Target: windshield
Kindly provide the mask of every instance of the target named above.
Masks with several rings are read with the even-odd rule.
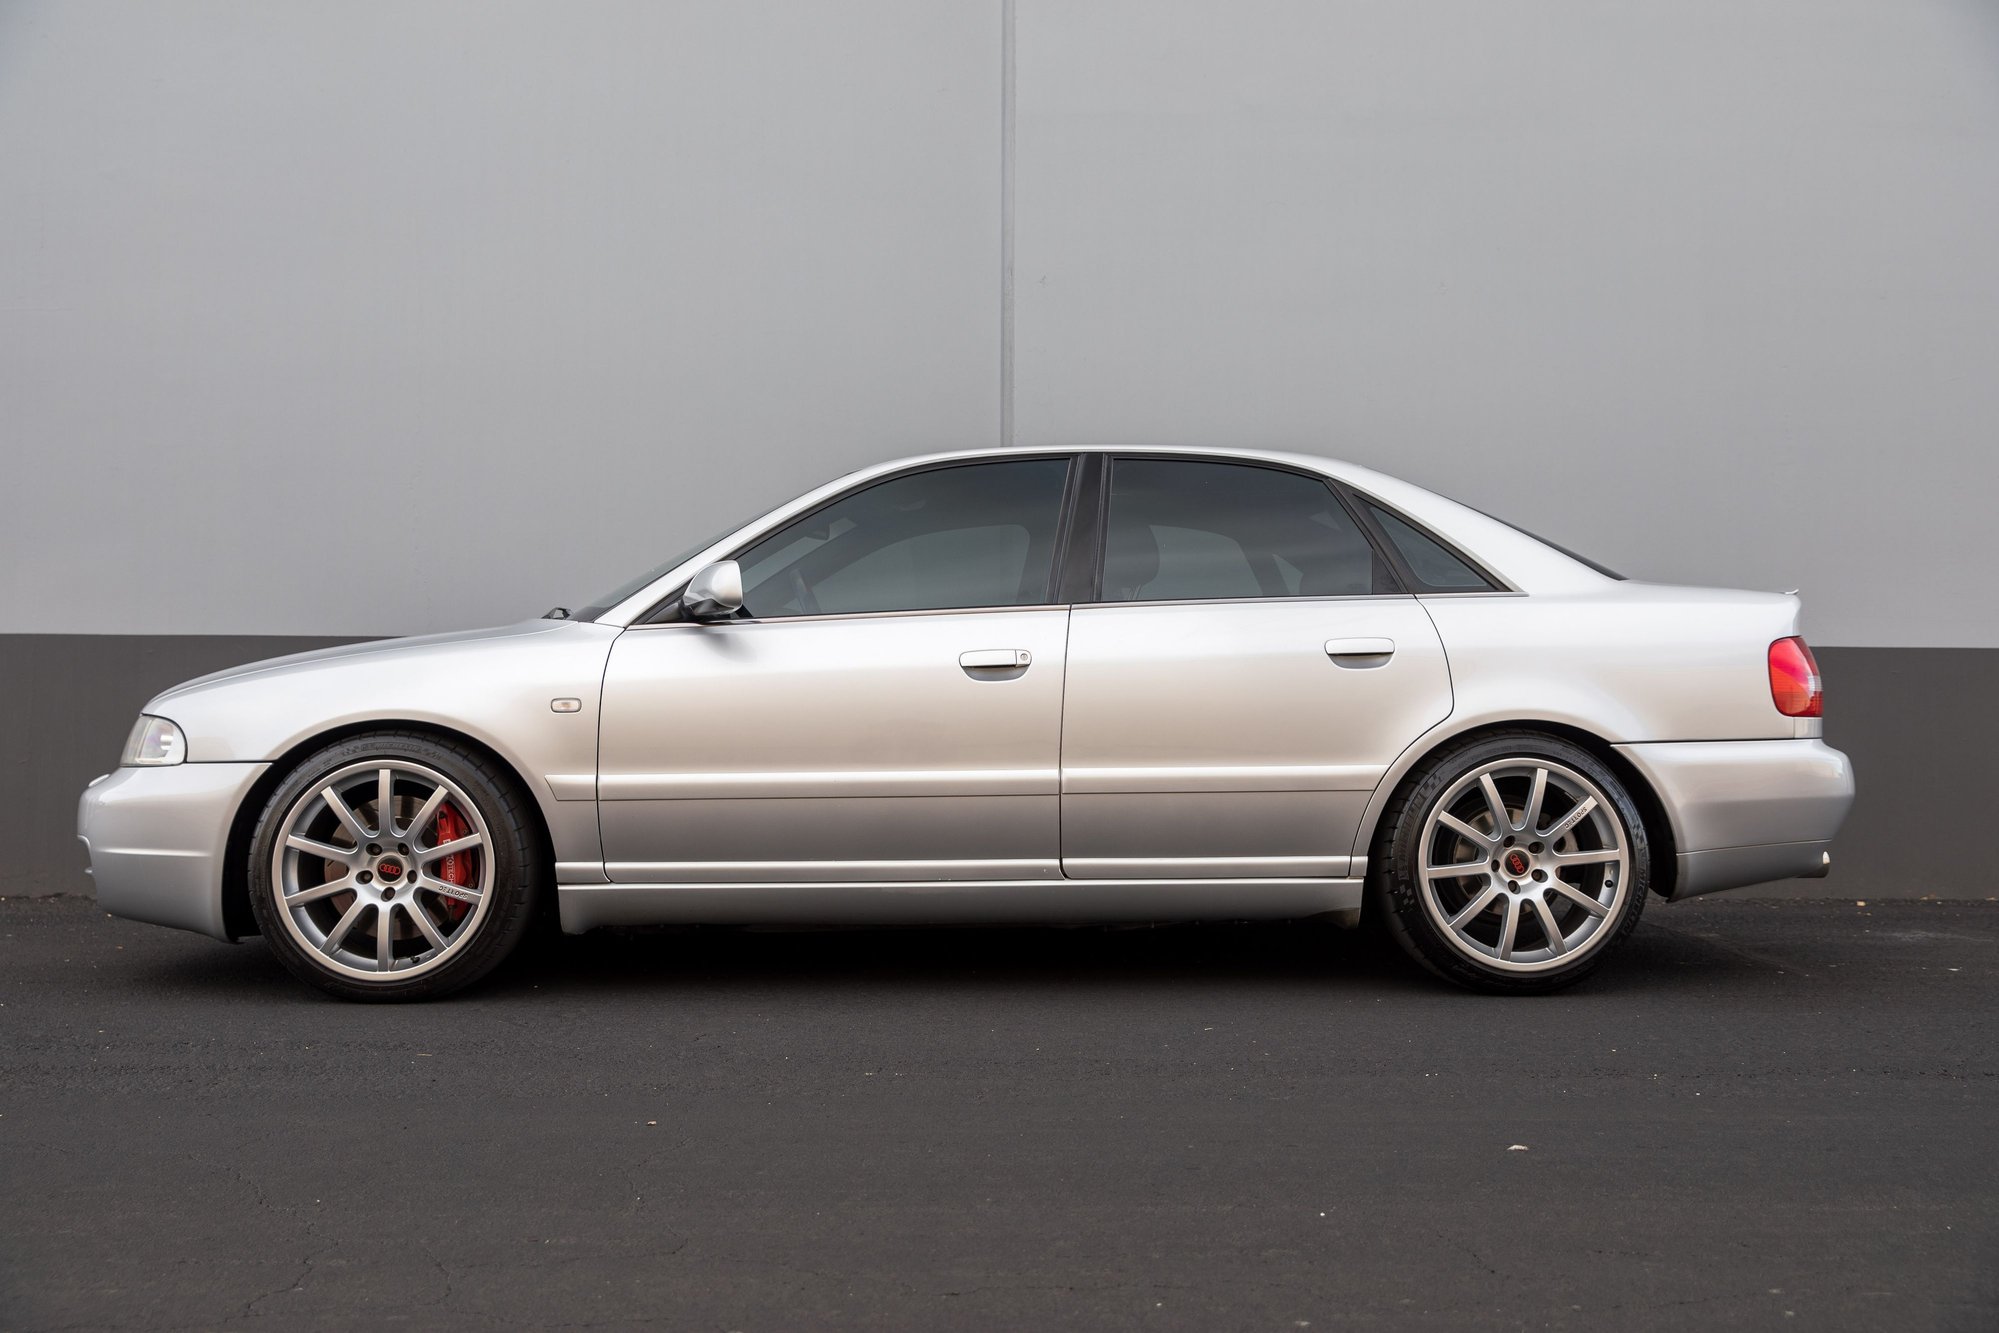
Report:
[[[644,573],[593,599],[590,604],[574,611],[571,618],[581,621],[592,621],[672,570],[743,526],[738,522],[689,547]]]

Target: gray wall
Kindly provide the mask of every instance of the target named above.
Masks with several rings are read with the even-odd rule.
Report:
[[[1999,5],[1773,0],[1400,3],[1066,4],[1023,3],[1019,20],[1018,419],[1024,440],[1256,440],[1349,456],[1502,514],[1642,578],[1805,590],[1808,634],[1830,645],[1999,645],[1999,603],[1988,594],[1999,532],[1989,518],[1999,467]]]
[[[1001,442],[1203,442],[1292,446],[1378,465],[1526,523],[1641,577],[1802,589],[1833,678],[1834,738],[1862,755],[1863,811],[1841,851],[1862,887],[1969,891],[1941,855],[1898,881],[1888,816],[1923,824],[1939,782],[1992,785],[1960,699],[1999,687],[1999,528],[1986,517],[1999,478],[1999,5],[1805,0],[1656,2],[884,3],[0,3],[0,684],[41,711],[0,757],[8,846],[0,889],[76,886],[68,788],[104,766],[134,707],[156,687],[291,636],[373,636],[502,621],[583,600],[699,536],[854,465],[903,453]]]
[[[879,456],[998,440],[1000,10],[938,3],[506,4],[292,0],[287,3],[12,4],[0,9],[0,419],[13,483],[0,490],[0,632],[373,635],[492,623],[584,601],[720,525]]]
[[[134,3],[0,5],[0,632],[382,634],[490,622],[585,598],[727,520],[863,461],[1002,435],[1002,3]],[[1202,441],[1296,445],[1379,465],[1512,516],[1642,576],[1806,589],[1810,633],[1831,645],[1999,646],[1999,608],[1984,588],[1999,542],[1983,511],[1999,480],[1999,7],[1891,0],[1671,3],[1092,3],[1022,0],[1017,12],[1013,421],[1020,441]]]

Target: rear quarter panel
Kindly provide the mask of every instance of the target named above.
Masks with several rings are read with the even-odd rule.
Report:
[[[1571,726],[1617,746],[1639,742],[1786,739],[1805,734],[1798,722],[1775,711],[1768,688],[1767,652],[1770,642],[1796,632],[1800,603],[1788,594],[1688,588],[1604,580],[1582,590],[1510,595],[1434,596],[1421,599],[1443,639],[1455,700],[1451,716],[1416,740],[1391,767],[1371,799],[1353,852],[1364,857],[1385,806],[1405,776],[1434,749],[1457,735],[1496,725],[1547,722]]]
[[[1793,738],[1794,720],[1776,712],[1768,686],[1767,653],[1770,642],[1797,632],[1798,601],[1791,595],[1681,588],[1625,583],[1590,593],[1424,598],[1450,661],[1456,706],[1451,723],[1466,727],[1519,718],[1547,719],[1583,728],[1613,743]]]

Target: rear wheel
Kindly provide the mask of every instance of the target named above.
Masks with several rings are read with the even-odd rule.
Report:
[[[515,947],[526,927],[543,872],[528,812],[511,774],[475,751],[415,733],[381,732],[341,741],[304,760],[278,788],[263,813],[251,853],[249,898],[263,935],[286,967],[306,982],[342,998],[377,1001],[427,998],[457,989],[485,975]]]
[[[1439,975],[1471,988],[1500,993],[1541,993],[1567,986],[1587,975],[1636,926],[1649,885],[1649,849],[1641,815],[1615,774],[1596,755],[1556,736],[1524,731],[1489,735],[1456,745],[1429,759],[1384,815],[1386,833],[1376,873],[1376,895],[1392,934],[1413,957]]]

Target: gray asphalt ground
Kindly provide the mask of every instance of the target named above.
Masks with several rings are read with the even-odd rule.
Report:
[[[76,899],[0,901],[0,1319],[5,1328],[949,1328],[1320,1329],[1353,1327],[1999,1329],[1999,904],[1716,901],[1660,907],[1600,978],[1554,999],[1491,1000],[1445,990],[1362,937],[1307,925],[1136,930],[633,934],[550,941],[469,997],[422,1007],[355,1007],[317,999],[284,976],[263,950],[118,922]]]

